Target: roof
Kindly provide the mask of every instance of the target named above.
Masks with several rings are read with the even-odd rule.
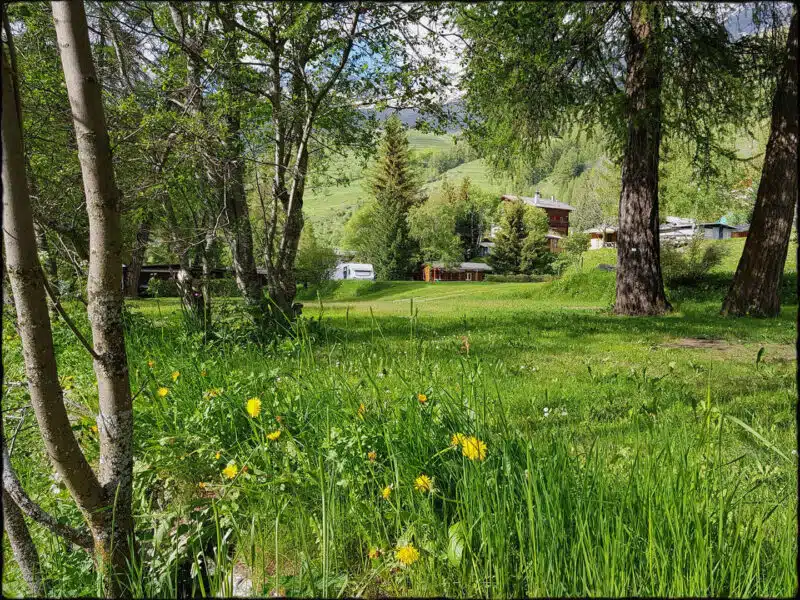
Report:
[[[492,248],[495,247],[495,243],[494,242],[486,241],[481,241],[479,245],[479,246],[488,248]]]
[[[514,201],[522,201],[529,205],[545,209],[556,209],[570,211],[574,211],[573,207],[563,202],[558,201],[554,199],[546,199],[539,197],[527,197],[505,194],[500,199]]]
[[[689,228],[700,227],[705,228],[718,227],[722,227],[730,229],[736,229],[737,227],[722,221],[712,222],[698,223],[693,219],[668,216],[666,218],[666,222],[660,225],[661,230],[667,230]]]
[[[337,265],[337,267],[347,266],[347,267],[358,270],[359,269],[372,270],[374,265],[366,263],[342,262]]]
[[[611,226],[607,226],[604,231],[601,227],[596,227],[584,230],[584,233],[613,233],[617,232],[617,227]]]
[[[545,236],[546,239],[562,239],[562,236],[559,235],[554,233],[547,233]]]
[[[476,262],[464,262],[455,267],[447,267],[444,262],[438,261],[429,263],[430,266],[451,271],[482,271],[489,272],[493,270],[488,264]]]

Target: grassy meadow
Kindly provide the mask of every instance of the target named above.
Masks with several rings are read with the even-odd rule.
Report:
[[[142,551],[142,563],[130,565],[133,594],[161,597],[193,593],[310,596],[701,596],[788,596],[796,593],[797,513],[796,391],[794,348],[797,306],[789,294],[779,319],[734,319],[719,317],[720,285],[698,290],[670,290],[676,311],[661,318],[624,318],[611,315],[615,274],[593,270],[595,263],[615,261],[611,251],[588,252],[582,269],[547,283],[342,282],[322,292],[304,291],[304,317],[291,333],[264,347],[252,343],[234,300],[220,299],[215,308],[219,322],[209,342],[185,331],[176,299],[130,301],[127,340],[136,414],[135,510]],[[55,323],[59,367],[79,439],[90,457],[98,456],[92,417],[98,399],[89,358],[62,323]],[[67,494],[51,477],[31,416],[17,437],[13,461],[27,490],[49,510],[70,523],[81,522]],[[89,557],[33,526],[53,592],[68,596],[97,593]],[[3,363],[7,382],[23,380],[21,349],[9,318],[4,319]],[[3,592],[22,593],[20,576],[13,567],[3,571]],[[7,386],[5,402],[12,407],[26,402],[23,388]]]

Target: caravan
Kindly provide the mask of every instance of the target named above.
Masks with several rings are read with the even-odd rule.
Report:
[[[374,280],[375,278],[374,270],[372,264],[364,263],[358,263],[347,262],[343,263],[339,263],[334,271],[333,278],[335,280],[346,280],[350,279],[363,280]]]

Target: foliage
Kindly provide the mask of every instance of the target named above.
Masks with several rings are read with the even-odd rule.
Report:
[[[369,186],[374,202],[358,210],[349,224],[344,243],[351,249],[356,250],[360,258],[373,264],[377,278],[384,280],[404,279],[409,277],[416,268],[418,247],[414,239],[410,236],[408,218],[409,211],[422,201],[419,177],[412,164],[406,135],[399,119],[394,116],[386,121],[378,158],[369,181]]]
[[[502,224],[494,240],[495,245],[487,261],[498,275],[526,273],[546,274],[551,271],[550,266],[554,259],[544,235],[548,229],[548,220],[545,211],[527,205],[520,201],[507,201],[498,206],[498,212],[502,217]]]
[[[496,199],[484,193],[472,186],[468,178],[464,178],[456,189],[446,178],[442,183],[441,191],[423,203],[411,209],[409,215],[410,235],[418,241],[423,261],[441,261],[451,265],[476,257],[479,253],[481,241],[487,236]]]
[[[582,269],[584,255],[589,248],[591,237],[589,234],[580,232],[572,232],[569,236],[563,237],[559,242],[560,252],[557,259],[556,271],[562,272],[566,268],[571,265],[577,266],[579,270]]]
[[[521,249],[520,262],[520,271],[527,274],[545,275],[553,273],[553,264],[556,259],[556,255],[550,251],[549,243],[547,239],[539,236],[532,232],[528,235]]]
[[[692,236],[686,244],[666,243],[662,245],[661,265],[665,280],[669,285],[695,283],[702,279],[707,273],[722,263],[726,253],[726,247],[720,244],[706,243],[702,231]]]
[[[319,242],[315,235],[313,226],[309,224],[304,226],[300,241],[297,258],[295,262],[296,280],[306,288],[309,284],[318,285],[323,281],[329,279],[337,263],[337,256],[332,248]]]

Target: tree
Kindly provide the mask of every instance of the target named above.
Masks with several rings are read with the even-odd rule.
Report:
[[[472,118],[469,141],[482,148],[496,166],[510,169],[519,155],[535,159],[553,136],[561,135],[572,125],[602,126],[615,158],[621,154],[622,186],[620,197],[616,312],[620,314],[661,314],[670,308],[665,296],[659,258],[658,171],[661,141],[664,136],[691,138],[698,148],[698,159],[726,150],[719,145],[717,137],[724,124],[735,122],[750,101],[738,76],[743,71],[740,56],[724,25],[725,6],[706,4],[701,6],[677,3],[491,3],[459,8],[459,22],[467,42],[465,87]]]
[[[793,9],[786,46],[786,54],[777,87],[773,98],[771,128],[749,234],[733,280],[722,306],[722,314],[774,317],[780,313],[780,300],[779,289],[787,253],[793,217],[798,197],[798,10],[796,4]]]
[[[312,224],[307,224],[303,230],[295,263],[295,279],[305,287],[309,285],[319,285],[330,277],[337,264],[337,256],[333,249],[320,243],[316,236]]]
[[[556,257],[550,250],[548,240],[544,237],[532,232],[528,234],[522,247],[520,257],[520,273],[532,275],[537,275],[550,274]]]
[[[418,252],[418,246],[410,235],[408,219],[409,210],[421,202],[419,178],[412,165],[408,144],[408,140],[401,122],[395,115],[386,121],[378,158],[370,179],[369,186],[378,208],[372,224],[376,231],[377,242],[370,260],[373,264],[377,278],[385,280],[407,279],[416,268],[416,256]]]
[[[528,227],[525,221],[525,205],[521,202],[507,202],[504,207],[504,221],[499,232],[495,238],[495,246],[487,261],[494,271],[499,274],[516,274],[521,272],[522,249],[528,235]]]

